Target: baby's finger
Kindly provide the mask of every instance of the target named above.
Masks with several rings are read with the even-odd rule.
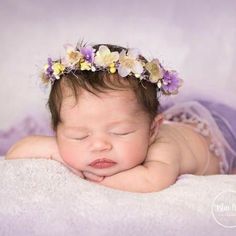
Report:
[[[96,182],[101,182],[104,178],[104,176],[98,176],[90,172],[85,171],[83,172],[82,172],[85,178],[91,181]]]

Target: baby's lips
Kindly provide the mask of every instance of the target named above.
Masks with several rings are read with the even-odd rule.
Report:
[[[105,158],[99,158],[101,159],[97,159],[90,163],[89,166],[90,166],[97,169],[109,168],[115,165],[117,163],[113,161],[113,160]]]

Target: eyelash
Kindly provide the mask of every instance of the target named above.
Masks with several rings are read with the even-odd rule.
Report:
[[[136,131],[129,131],[131,132],[122,133],[118,133],[112,132],[112,134],[120,136],[124,136],[135,132]],[[80,138],[72,138],[75,140],[79,140],[80,141],[85,139],[90,135],[85,136]]]
[[[113,134],[123,136],[133,133],[135,131],[129,131],[131,132],[121,133],[114,133],[113,131]]]
[[[72,138],[75,140],[83,140],[87,138],[88,136],[89,135],[79,138]]]

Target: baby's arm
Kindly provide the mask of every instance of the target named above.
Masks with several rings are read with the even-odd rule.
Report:
[[[65,166],[69,169],[75,174],[80,176],[82,178],[84,177],[81,172],[72,168],[65,163],[61,157],[59,153],[57,143],[55,137],[43,136],[29,136],[27,137],[22,139],[12,146],[9,150],[6,155],[6,160],[17,159],[26,159],[30,158],[39,159],[49,159],[54,160],[59,162]]]
[[[166,188],[175,183],[178,176],[178,166],[173,164],[169,164],[156,161],[151,161],[146,163],[143,165],[139,165],[131,169],[115,174],[115,175],[103,178],[103,180],[99,181],[95,181],[102,185],[116,189],[132,192],[156,192]],[[94,179],[91,173],[83,173],[87,179]]]
[[[180,173],[180,162],[179,158],[181,155],[179,147],[171,144],[167,142],[162,142],[153,144],[149,149],[147,157],[144,163],[133,168],[116,174],[112,176],[106,177],[100,179],[91,173],[85,172],[83,173],[85,177],[89,180],[95,181],[102,185],[113,188],[126,191],[135,192],[154,192],[159,191],[168,187],[176,182],[176,180]]]
[[[13,159],[19,159],[36,158],[53,159],[57,159],[59,155],[57,146],[56,141],[54,137],[44,136],[29,136],[20,140],[12,146],[9,150],[6,155],[6,160]]]

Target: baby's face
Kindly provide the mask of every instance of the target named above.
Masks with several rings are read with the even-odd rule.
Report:
[[[151,122],[149,116],[143,111],[138,103],[134,93],[131,91],[110,91],[106,93],[98,93],[99,97],[83,90],[80,96],[77,105],[74,96],[69,96],[63,99],[61,110],[61,122],[57,129],[57,140],[60,153],[64,161],[72,167],[78,170],[85,171],[89,171],[97,175],[108,176],[115,174],[121,171],[129,169],[137,165],[142,163],[145,159],[150,141],[150,130]]]

